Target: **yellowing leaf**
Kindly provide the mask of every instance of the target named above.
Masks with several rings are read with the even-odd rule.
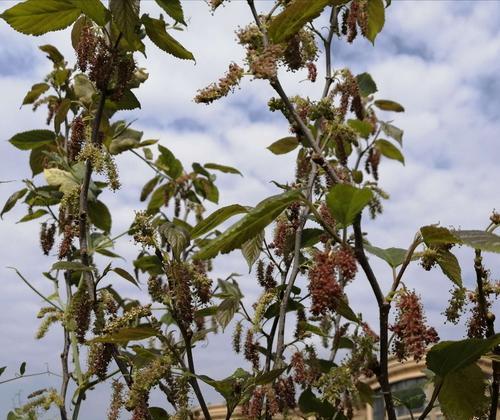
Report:
[[[71,173],[57,168],[44,169],[44,175],[46,180],[48,184],[54,186],[58,186],[60,191],[64,193],[68,193],[72,191],[80,185],[76,180]]]

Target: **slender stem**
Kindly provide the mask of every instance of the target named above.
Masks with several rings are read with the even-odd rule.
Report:
[[[395,292],[400,284],[401,280],[406,269],[410,263],[413,255],[416,249],[422,242],[420,234],[417,234],[414,240],[410,246],[406,254],[405,259],[397,275],[394,279],[391,289],[391,292]]]
[[[70,378],[68,364],[68,358],[70,346],[71,345],[70,338],[70,333],[66,327],[63,327],[64,341],[63,346],[63,350],[60,356],[61,360],[62,371],[63,375],[60,394],[62,401],[60,408],[61,420],[67,420],[66,401],[66,397]],[[66,291],[66,299],[68,305],[71,301],[71,291],[70,278],[71,272],[67,270],[64,274],[64,278]]]
[[[293,260],[293,264],[288,283],[284,292],[280,307],[278,325],[278,332],[276,350],[275,367],[279,367],[283,362],[282,358],[284,349],[285,349],[284,341],[286,318],[286,311],[293,287],[300,268],[300,252],[302,241],[302,233],[310,211],[309,207],[304,207],[301,213],[298,227],[295,234],[295,239]],[[317,172],[317,167],[313,164],[309,177],[306,194],[307,196],[307,201],[310,201]]]
[[[436,400],[438,396],[443,384],[443,380],[438,380],[438,381],[435,385],[431,398],[429,402],[422,413],[419,417],[418,420],[424,420],[429,413],[430,413],[434,406]]]
[[[18,376],[13,377],[6,380],[0,381],[0,385],[21,379],[38,376],[45,375],[52,375],[60,377],[62,376],[58,374],[50,371],[51,370],[47,370],[47,371],[31,374],[29,374]]]
[[[33,286],[29,283],[29,282],[16,268],[12,267],[6,267],[13,270],[16,272],[16,273],[23,281],[26,284],[38,295],[45,301],[52,306],[60,311],[64,311],[59,306],[55,304],[46,297],[41,293]]]
[[[138,153],[134,150],[130,150],[131,152],[147,164],[153,171],[157,173],[157,175],[165,179],[170,180],[170,179],[168,176],[157,169],[154,164],[153,164]]]

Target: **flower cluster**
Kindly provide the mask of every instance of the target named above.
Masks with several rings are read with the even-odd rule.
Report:
[[[457,324],[464,309],[466,302],[466,289],[462,287],[457,287],[450,291],[451,295],[448,305],[443,314],[446,318],[447,321],[452,323],[456,325]]]
[[[73,121],[71,127],[71,135],[69,143],[69,153],[68,160],[74,161],[80,152],[83,144],[85,142],[87,130],[86,124],[84,120],[81,116],[77,116]]]
[[[232,337],[232,346],[235,353],[239,354],[241,350],[241,342],[242,326],[242,322],[240,321],[236,323],[234,331]]]
[[[285,378],[281,377],[275,382],[274,387],[275,393],[280,412],[285,412],[289,409],[294,409],[297,405],[296,401],[295,392],[295,385],[292,377]]]
[[[213,83],[207,87],[198,91],[198,93],[194,99],[196,103],[204,103],[208,104],[216,100],[226,96],[236,88],[244,74],[244,70],[233,62],[229,67],[229,69],[225,76],[219,79],[218,83]]]
[[[276,281],[274,278],[273,274],[275,266],[271,261],[264,269],[264,263],[261,259],[257,263],[257,267],[256,272],[257,276],[257,280],[260,286],[267,290],[274,289],[277,285]]]
[[[348,8],[345,8],[342,17],[341,31],[343,35],[347,36],[347,41],[352,44],[358,33],[358,26],[365,37],[368,31],[368,17],[367,10],[368,0],[353,0]]]
[[[335,256],[329,251],[316,252],[313,257],[313,264],[309,269],[309,289],[312,301],[311,308],[311,312],[315,315],[323,315],[329,310],[334,311],[336,307],[338,299],[342,297],[342,287],[338,282],[335,275],[336,261]]]
[[[332,91],[331,96],[334,97],[340,94],[340,103],[337,112],[340,121],[344,120],[349,110],[353,111],[359,120],[363,120],[365,117],[365,112],[362,101],[358,84],[356,79],[348,69],[342,69],[341,74],[343,81],[337,83]]]
[[[108,410],[108,420],[119,420],[121,410],[124,404],[123,389],[124,391],[124,384],[118,381],[119,380],[114,380],[112,384],[112,396],[110,406]]]
[[[357,262],[354,253],[351,248],[343,247],[335,251],[333,255],[335,263],[344,281],[349,281],[353,280],[357,272]]]
[[[251,362],[254,369],[259,369],[259,358],[257,346],[257,342],[254,341],[254,334],[252,329],[249,329],[247,332],[244,345],[244,355],[245,359]]]
[[[64,313],[56,308],[52,307],[42,307],[36,317],[40,319],[44,318],[36,334],[36,338],[39,339],[43,338],[48,331],[49,327],[56,322],[62,322],[64,318]]]
[[[394,345],[393,350],[400,361],[412,357],[418,362],[425,354],[426,348],[429,344],[439,342],[439,338],[434,328],[425,326],[426,320],[423,311],[423,307],[419,297],[415,292],[411,292],[404,290],[399,296],[396,306],[398,311],[395,324],[390,326],[390,330],[395,333]]]
[[[107,370],[112,358],[114,350],[114,345],[109,343],[92,343],[89,348],[88,359],[88,370],[91,375],[95,375],[101,380],[105,380],[107,374]]]
[[[53,222],[48,228],[46,223],[42,223],[41,226],[40,239],[40,243],[44,254],[48,256],[54,244],[55,234],[56,230],[56,226]]]

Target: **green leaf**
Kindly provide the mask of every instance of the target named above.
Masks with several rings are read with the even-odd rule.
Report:
[[[167,187],[166,185],[162,185],[155,190],[152,195],[147,207],[147,212],[152,213],[158,211],[160,208],[165,202],[165,192]]]
[[[207,163],[203,166],[207,169],[211,169],[220,171],[224,173],[228,173],[237,174],[243,176],[241,172],[237,169],[229,166],[217,164],[215,163]]]
[[[114,137],[109,145],[109,150],[111,154],[119,154],[125,151],[139,147],[143,132],[135,130],[130,128],[126,128],[120,132]]]
[[[55,263],[51,266],[51,271],[58,270],[84,271],[88,271],[89,272],[94,270],[94,268],[83,264],[83,263],[75,261],[59,261]]]
[[[368,138],[372,132],[373,128],[371,124],[365,121],[363,121],[356,119],[351,119],[346,123],[353,129],[362,137],[364,138]]]
[[[356,384],[357,391],[358,391],[361,402],[368,404],[373,405],[373,396],[374,392],[369,385],[363,382],[359,381]]]
[[[266,199],[260,203],[245,216],[216,238],[200,249],[194,257],[200,259],[206,259],[214,257],[220,252],[227,253],[239,247],[245,242],[259,233],[268,225],[287,207],[292,203],[301,199],[302,195],[298,190],[291,190],[282,194],[273,196]]]
[[[411,410],[423,408],[426,399],[426,395],[421,387],[411,387],[413,388],[404,389],[396,391],[393,391],[393,396],[396,402],[400,405],[402,405]]]
[[[69,110],[71,106],[71,101],[69,98],[65,98],[60,103],[54,118],[54,123],[56,131],[57,132],[61,131],[60,130],[61,125],[65,120],[67,116]]]
[[[404,165],[405,161],[404,157],[401,151],[389,141],[382,139],[380,139],[375,142],[375,147],[380,151],[382,155],[390,159],[396,160],[400,162]]]
[[[29,150],[44,146],[51,143],[55,141],[55,135],[53,131],[47,130],[32,130],[19,133],[13,136],[9,141],[12,145],[21,150]]]
[[[173,223],[168,222],[161,225],[158,230],[160,234],[164,237],[166,241],[171,247],[175,258],[180,259],[183,251],[186,249],[190,242],[190,235],[188,231],[184,228]]]
[[[23,100],[22,105],[31,104],[34,102],[44,93],[50,88],[48,84],[46,83],[37,83],[32,86],[30,90],[26,95]]]
[[[257,260],[260,255],[262,247],[262,243],[264,238],[264,231],[262,231],[253,238],[248,240],[242,244],[241,250],[243,255],[249,266],[249,273],[251,270],[253,265]]]
[[[8,9],[0,15],[12,28],[19,32],[30,35],[41,35],[48,32],[60,30],[65,28],[72,24],[80,15],[80,9],[76,7],[72,0],[27,0]]]
[[[133,264],[136,268],[144,272],[148,272],[151,275],[159,275],[164,274],[163,266],[159,258],[155,255],[146,255],[134,260]]]
[[[33,177],[42,172],[43,172],[45,160],[46,160],[46,156],[45,152],[49,151],[50,149],[46,144],[45,146],[37,148],[31,150],[29,161],[30,168],[31,168]]]
[[[299,144],[297,137],[293,137],[285,137],[278,140],[266,148],[274,154],[277,155],[285,154],[290,152],[297,148]]]
[[[96,23],[100,26],[105,26],[111,17],[110,11],[102,4],[101,0],[72,0],[80,9],[85,15]]]
[[[137,29],[140,23],[139,16],[140,4],[140,0],[109,0],[109,8],[116,24],[118,28],[123,34],[124,38],[131,44],[134,45],[138,39]]]
[[[239,299],[231,298],[225,298],[219,305],[217,309],[216,318],[217,322],[219,323],[223,330],[227,327],[239,309]]]
[[[399,128],[391,124],[383,122],[381,122],[382,131],[388,136],[394,139],[401,145],[402,145],[402,140],[404,132]]]
[[[210,173],[197,162],[194,162],[192,165],[193,171],[198,174],[202,175],[208,178],[209,180],[210,176]]]
[[[166,420],[170,419],[170,417],[166,411],[162,408],[158,407],[151,407],[147,410],[149,410],[149,414],[151,418],[151,420]]]
[[[142,18],[146,31],[147,35],[156,46],[166,52],[180,59],[185,59],[194,60],[193,54],[185,48],[169,34],[166,32],[165,23],[164,21],[157,19],[151,18],[147,15],[143,15]]]
[[[124,91],[124,92],[121,98],[117,102],[109,101],[106,102],[106,108],[114,111],[139,109],[142,107],[138,99],[133,92],[129,89]]]
[[[33,220],[41,217],[48,213],[46,210],[42,209],[39,209],[34,212],[26,215],[20,219],[17,223],[21,223]]]
[[[438,397],[441,410],[447,419],[460,420],[469,420],[483,413],[488,404],[488,398],[486,394],[486,384],[484,375],[480,368],[477,364],[472,364],[464,368],[448,375],[444,378],[442,387]]]
[[[404,112],[405,110],[403,106],[396,102],[389,100],[375,100],[374,105],[380,109],[385,111],[400,112]]]
[[[356,78],[360,92],[362,96],[366,97],[378,91],[377,86],[372,77],[370,74],[365,72],[360,74],[356,76]]]
[[[371,200],[373,197],[372,191],[367,188],[360,189],[350,185],[344,184],[338,184],[333,187],[327,195],[326,202],[335,220],[345,226],[349,226],[353,222],[355,218]]]
[[[153,190],[159,182],[160,178],[159,176],[155,176],[155,177],[148,181],[143,187],[141,191],[140,200],[142,202],[146,200],[149,195]]]
[[[0,376],[3,374],[7,367],[8,366],[2,366],[4,367],[0,367]]]
[[[183,10],[181,5],[180,0],[156,0],[159,6],[173,19],[177,22],[181,23],[184,25],[186,25],[184,18]]]
[[[88,211],[90,219],[94,225],[98,228],[102,230],[106,233],[110,232],[112,224],[112,217],[110,212],[106,205],[102,201],[96,200],[98,201],[88,201]]]
[[[219,197],[219,192],[217,188],[214,183],[210,180],[203,178],[197,178],[193,180],[193,184],[198,195],[203,197],[216,204],[218,203]]]
[[[156,336],[158,332],[155,328],[144,326],[140,327],[135,327],[123,328],[116,332],[91,339],[90,343],[100,342],[107,343],[125,344],[131,341],[137,341]]]
[[[44,45],[39,46],[39,49],[47,54],[47,58],[48,58],[57,66],[63,66],[64,64],[64,57],[56,47],[52,45],[48,44]]]
[[[306,24],[320,15],[324,8],[328,5],[339,5],[347,2],[348,1],[328,0],[318,0],[312,1],[296,0],[289,3],[281,13],[272,20],[268,28],[268,34],[272,42],[277,43],[283,42],[297,33]]]
[[[175,158],[174,154],[168,149],[164,146],[158,145],[158,149],[160,153],[157,161],[157,165],[161,167],[171,178],[175,179],[179,177],[182,173],[183,169],[181,162]]]
[[[22,362],[22,364],[20,366],[19,372],[21,376],[24,375],[26,368],[26,362]]]
[[[255,378],[255,385],[264,385],[272,382],[280,376],[287,368],[286,366],[285,368],[275,369],[268,372],[262,374],[258,374]]]
[[[360,321],[354,312],[344,299],[338,299],[336,302],[336,306],[335,311],[340,315],[349,320],[354,322],[359,323]]]
[[[44,175],[46,180],[49,185],[54,186],[58,186],[60,191],[64,193],[68,193],[72,191],[80,185],[71,173],[57,168],[44,169]]]
[[[94,86],[87,76],[83,74],[77,74],[74,78],[74,88],[75,96],[81,101],[86,104],[91,104],[93,95],[97,93]]]
[[[320,240],[321,236],[325,233],[322,229],[311,228],[307,228],[303,230],[301,248],[305,248],[314,246]]]
[[[462,244],[466,245],[473,248],[488,252],[500,253],[500,236],[496,235],[492,233],[478,230],[453,230],[452,232],[454,236],[456,236]]]
[[[26,194],[28,190],[25,188],[22,189],[17,191],[12,194],[7,200],[1,212],[0,213],[0,219],[6,213],[10,211],[15,205],[19,199],[20,199]]]
[[[468,339],[457,341],[444,341],[433,346],[426,357],[427,367],[437,375],[443,377],[448,374],[455,372],[473,363],[477,360],[484,354],[488,353],[491,349],[500,344],[500,333],[488,339]]]
[[[438,249],[437,262],[441,269],[444,274],[452,281],[458,286],[461,287],[462,285],[461,269],[458,261],[454,254],[447,250],[443,249]]]
[[[367,4],[367,12],[368,24],[367,33],[366,37],[374,44],[375,39],[382,29],[384,25],[385,21],[385,8],[382,0],[370,0]]]
[[[458,238],[447,228],[437,226],[429,225],[430,226],[425,226],[420,229],[421,234],[424,241],[428,246],[435,245],[442,245],[453,244],[459,242]]]
[[[322,418],[331,419],[337,414],[336,419],[340,420],[344,418],[341,413],[337,413],[334,407],[327,401],[324,401],[316,397],[309,387],[303,391],[299,398],[298,402],[301,413],[305,415],[313,413],[319,414]]]
[[[219,209],[214,212],[206,218],[202,220],[196,225],[191,233],[193,239],[205,234],[213,229],[234,215],[248,212],[247,208],[244,207],[238,204],[233,204]]]
[[[382,259],[388,263],[392,268],[395,268],[402,264],[407,254],[407,250],[398,248],[392,248],[384,249],[380,248],[367,244],[364,245],[365,250],[374,255]]]
[[[140,287],[139,286],[135,278],[129,273],[124,269],[119,267],[114,267],[116,268],[112,268],[111,270],[126,280],[138,287]]]

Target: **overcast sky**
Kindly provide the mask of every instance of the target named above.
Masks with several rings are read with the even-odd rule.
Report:
[[[384,215],[367,226],[372,243],[381,247],[407,247],[420,226],[433,223],[473,229],[485,228],[492,209],[500,209],[498,194],[500,113],[500,3],[493,1],[395,1],[387,11],[386,26],[373,47],[363,38],[351,45],[336,41],[333,47],[334,67],[350,66],[355,73],[369,71],[379,86],[379,98],[395,99],[406,107],[406,113],[393,116],[395,124],[404,129],[405,167],[394,161],[384,161],[381,170],[381,186],[391,194]],[[144,138],[158,138],[188,166],[193,162],[215,162],[238,167],[245,176],[220,175],[218,179],[222,205],[237,203],[252,205],[278,191],[270,181],[285,182],[293,175],[292,157],[276,157],[265,149],[272,142],[287,135],[287,127],[282,118],[267,111],[266,104],[272,93],[264,81],[245,80],[235,94],[209,107],[195,104],[192,99],[198,89],[219,78],[231,62],[241,62],[243,51],[235,42],[234,29],[251,21],[245,1],[233,1],[211,16],[204,1],[192,0],[183,2],[189,25],[187,32],[174,34],[196,55],[196,63],[179,61],[147,44],[147,63],[150,78],[138,92],[143,110],[121,115],[144,132]],[[50,295],[51,284],[39,274],[48,269],[55,259],[42,256],[38,243],[39,223],[15,224],[24,214],[21,205],[0,221],[1,329],[0,366],[9,366],[2,379],[11,377],[23,361],[27,361],[27,374],[43,371],[47,366],[59,373],[60,329],[54,328],[42,342],[35,342],[34,335],[39,323],[35,316],[41,301],[6,266],[17,266],[39,289]],[[0,184],[1,205],[13,191],[21,188],[20,180],[30,176],[26,153],[14,149],[6,140],[17,132],[44,127],[44,113],[33,114],[29,108],[19,109],[24,93],[50,70],[50,65],[36,46],[52,42],[72,63],[74,59],[67,32],[59,32],[34,39],[17,33],[0,21],[0,157],[0,181],[17,181]],[[153,175],[136,157],[125,154],[118,159],[123,188],[115,194],[103,193],[113,212],[113,235],[127,229],[134,210],[142,207],[138,200],[141,186]],[[442,326],[450,281],[437,271],[427,273],[415,265],[406,275],[406,285],[422,293],[430,323],[438,327],[442,338],[461,338],[463,326]],[[226,336],[211,337],[208,347],[198,351],[200,372],[216,378],[223,378],[238,366]],[[42,376],[0,385],[0,418],[35,389],[52,384],[59,387],[58,378]],[[375,302],[364,276],[360,276],[349,286],[352,306],[356,310],[366,309]],[[81,418],[103,419],[108,402],[108,389],[102,386],[84,405]],[[283,74],[286,93],[317,96],[321,86],[302,81],[306,74]],[[221,258],[215,273],[247,272],[246,264],[238,251]],[[460,249],[464,282],[472,286],[472,251]],[[130,260],[116,264],[127,268],[137,249],[125,238],[116,249]],[[259,293],[251,276],[244,276],[240,285],[250,301]],[[376,259],[372,258],[384,288],[389,286],[390,272]],[[119,279],[108,276],[124,292],[140,297],[145,295]],[[488,255],[486,260],[494,274],[500,267],[497,256]],[[143,8],[158,12],[152,1],[143,1]],[[0,1],[0,12],[16,3]],[[368,320],[376,320],[374,310],[365,314]],[[208,400],[217,401],[218,397],[212,391]],[[258,2],[259,7],[266,8],[270,2]]]

